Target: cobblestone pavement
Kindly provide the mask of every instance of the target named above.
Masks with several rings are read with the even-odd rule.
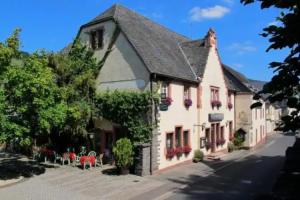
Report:
[[[55,200],[59,199],[68,200],[92,200],[107,199],[111,200],[120,199],[124,200],[129,199],[133,200],[146,199],[166,199],[174,195],[178,195],[176,191],[182,191],[191,184],[215,176],[218,171],[223,171],[229,168],[232,168],[231,164],[238,163],[241,159],[255,154],[261,150],[259,149],[249,151],[243,150],[231,153],[222,158],[221,162],[205,161],[201,163],[196,163],[175,167],[161,174],[145,177],[141,177],[133,175],[120,176],[103,173],[101,168],[94,168],[90,170],[83,170],[66,166],[58,168],[48,168],[44,174],[32,177],[20,183],[4,188],[0,188],[0,199],[7,200]],[[259,147],[268,151],[269,147],[279,136],[273,136],[266,144]],[[186,196],[179,195],[184,200]]]
[[[75,200],[124,199],[129,199],[161,185],[161,182],[146,178],[144,178],[132,175],[121,176],[102,174],[102,168],[94,168],[90,170],[82,170],[77,168],[73,168],[69,166],[64,166],[57,169],[47,169],[46,173],[29,179],[11,186],[0,189],[0,199],[7,200],[66,200],[70,199]]]

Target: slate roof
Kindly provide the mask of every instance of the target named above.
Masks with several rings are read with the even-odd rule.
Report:
[[[224,64],[221,65],[223,65],[223,69],[225,81],[229,89],[232,90],[239,92],[248,92],[248,93],[252,92],[249,87],[248,88],[249,83],[248,79],[242,74],[238,72],[230,67]]]
[[[180,44],[190,41],[189,39],[162,26],[120,5],[116,4],[98,16],[88,23],[82,26],[83,27],[87,26],[106,20],[111,19],[115,20],[131,44],[136,50],[150,72],[155,74],[168,76],[189,81],[197,82],[197,77],[189,64],[180,46]]]
[[[205,67],[206,65],[209,52],[209,48],[205,46],[205,40],[203,39],[201,40],[197,40],[185,42],[180,45],[190,65],[194,71],[197,76],[202,78],[204,73]]]
[[[119,4],[116,4],[111,7],[89,22],[81,26],[81,29],[88,26],[108,20],[114,20],[118,25],[145,64],[150,73],[154,73],[160,75],[192,82],[198,82],[197,77],[203,77],[204,72],[208,57],[209,49],[205,43],[205,39],[193,40],[172,31],[161,25],[156,23],[145,17]],[[256,83],[251,80],[250,81],[243,75],[230,67],[223,64],[223,70],[226,83],[229,89],[240,92],[252,92],[257,87]],[[251,85],[251,83],[255,85],[255,87]]]

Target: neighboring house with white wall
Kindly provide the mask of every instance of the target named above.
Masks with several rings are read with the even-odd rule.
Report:
[[[260,100],[263,106],[252,109],[249,107],[256,102],[253,98],[255,92],[261,90],[263,85],[261,81],[252,80],[248,79],[242,74],[238,72],[227,66],[224,67],[225,74],[237,90],[235,97],[235,125],[236,131],[240,133],[240,134],[244,134],[245,138],[244,146],[249,148],[253,147],[262,142],[266,140],[266,117],[265,110],[266,102],[262,99]]]

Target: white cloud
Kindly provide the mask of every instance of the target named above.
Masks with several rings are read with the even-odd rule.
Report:
[[[239,55],[243,55],[243,54],[251,52],[255,52],[257,49],[256,47],[251,44],[251,42],[245,42],[241,43],[233,43],[227,48],[230,50],[235,52]]]
[[[230,10],[229,8],[218,5],[217,5],[213,7],[205,8],[195,7],[191,9],[189,13],[190,15],[190,20],[198,22],[204,19],[212,19],[221,18],[226,14],[230,12]]]
[[[234,4],[234,0],[223,0],[223,2],[227,4],[232,5]]]
[[[236,68],[243,68],[245,66],[243,64],[239,63],[234,63],[230,65]]]

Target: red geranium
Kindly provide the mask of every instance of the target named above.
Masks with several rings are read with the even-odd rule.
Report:
[[[189,146],[184,146],[182,149],[183,153],[186,153],[187,154],[191,152],[192,148]]]
[[[169,148],[168,150],[167,148],[166,157],[169,158],[173,158],[176,154],[174,149],[173,148]]]
[[[228,104],[228,108],[231,109],[233,108],[233,104],[229,102]]]
[[[218,108],[222,106],[222,105],[221,101],[217,100],[215,100],[211,101],[212,108],[213,107],[218,107]]]

